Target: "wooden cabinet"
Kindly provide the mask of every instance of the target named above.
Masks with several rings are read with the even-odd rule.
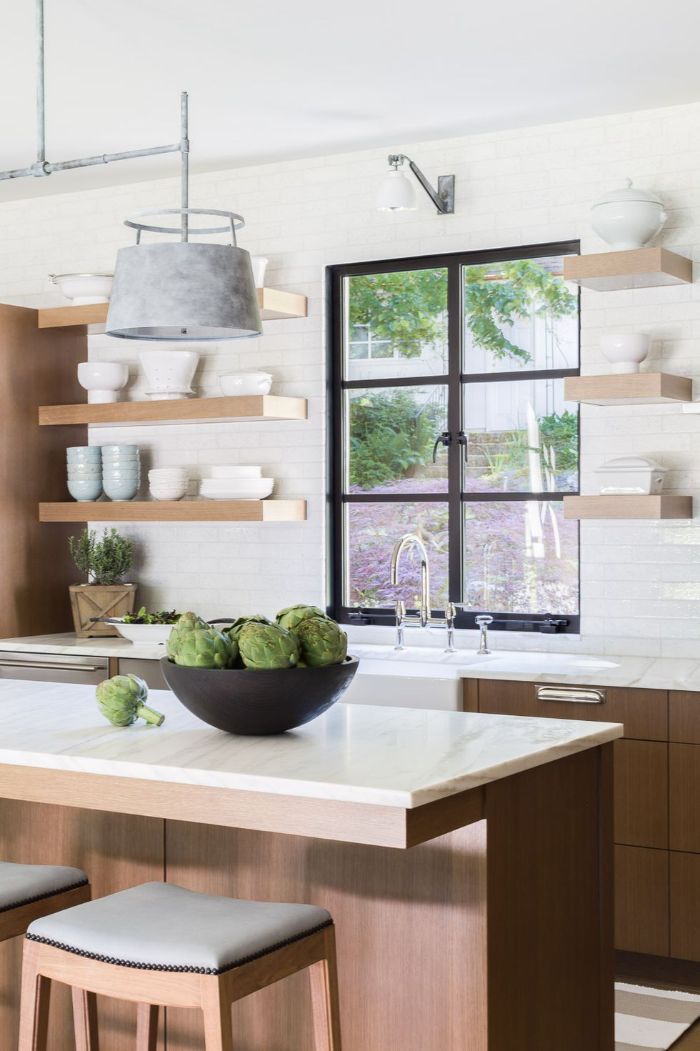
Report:
[[[686,960],[700,960],[700,854],[692,853],[684,853],[672,851],[670,855],[670,956]]]
[[[670,845],[672,850],[700,853],[700,745],[690,744],[671,743],[669,747],[670,783]],[[700,883],[697,892],[700,894]]]
[[[669,697],[666,691],[546,684],[481,679],[465,693],[471,710],[500,714],[616,722],[624,724],[624,738],[614,743],[615,775],[614,781],[616,946],[619,950],[661,956],[677,955],[682,947],[685,958],[700,960],[700,945],[693,942],[693,928],[700,944],[700,853],[697,868],[690,862],[674,864],[674,857],[692,858],[696,855],[673,855],[668,848],[700,851],[700,744],[669,744]],[[673,695],[671,707],[672,732],[700,740],[700,694]],[[675,914],[669,910],[674,894],[678,895]],[[678,931],[685,921],[688,928],[682,936]],[[690,869],[697,874],[693,885]]]
[[[700,692],[672,691],[669,698],[669,741],[700,745]]]
[[[618,950],[662,956],[668,956],[670,951],[669,928],[669,855],[667,851],[617,845],[615,849],[615,945]]]
[[[669,839],[668,747],[665,743],[624,739],[614,742],[614,787],[615,842],[621,844],[668,849]]]
[[[509,681],[479,680],[479,711],[515,715],[586,720],[624,723],[625,737],[653,741],[668,741],[668,701],[666,691],[626,688],[596,688],[601,697],[600,703],[584,703],[574,700],[548,700],[553,688],[548,684],[540,684]],[[579,694],[591,693],[591,687],[566,684],[558,688],[572,698]]]

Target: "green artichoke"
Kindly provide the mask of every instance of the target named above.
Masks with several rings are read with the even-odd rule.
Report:
[[[175,638],[171,637],[169,657],[178,665],[185,667],[213,669],[223,669],[230,668],[238,655],[238,647],[235,642],[212,626],[179,632]]]
[[[237,643],[241,631],[246,624],[251,623],[270,624],[269,619],[260,614],[238,617],[229,628],[225,629],[226,633],[231,639]]]
[[[326,618],[311,617],[302,621],[297,627],[296,632],[301,648],[301,658],[310,667],[322,667],[342,663],[347,655],[347,636],[332,619]]]
[[[166,717],[143,703],[148,699],[148,688],[145,682],[138,676],[130,674],[115,676],[100,683],[96,689],[97,702],[101,712],[114,726],[125,727],[135,722],[138,718],[142,718],[151,725],[160,726]]]
[[[186,612],[180,616],[171,631],[167,643],[166,648],[168,656],[174,660],[174,653],[180,636],[196,629],[208,629],[209,625],[197,615],[192,612]]]
[[[257,621],[252,621],[243,626],[239,635],[240,656],[247,668],[259,670],[282,669],[294,667],[300,658],[299,645],[297,636],[276,624],[264,624]]]
[[[314,618],[329,619],[325,613],[319,608],[314,606],[299,604],[280,610],[276,616],[276,622],[282,627],[291,631],[295,631],[300,623],[309,618]]]

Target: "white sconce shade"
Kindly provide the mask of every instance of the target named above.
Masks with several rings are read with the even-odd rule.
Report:
[[[415,188],[404,173],[397,169],[392,169],[385,176],[379,188],[377,196],[377,209],[382,211],[416,210]]]

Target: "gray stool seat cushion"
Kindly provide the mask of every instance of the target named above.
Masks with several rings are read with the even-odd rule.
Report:
[[[328,911],[314,906],[239,900],[197,893],[172,884],[151,882],[71,908],[33,922],[26,937],[87,957],[114,964],[144,969],[211,974],[218,974],[270,952],[327,926],[332,922]]]
[[[84,872],[78,868],[44,865],[31,865],[6,862],[0,862],[0,913],[88,884],[88,878]]]

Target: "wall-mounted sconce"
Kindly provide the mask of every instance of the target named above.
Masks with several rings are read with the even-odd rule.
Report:
[[[399,167],[406,162],[420,184],[435,205],[439,214],[453,214],[454,209],[455,175],[438,176],[438,186],[436,191],[419,167],[407,155],[389,155],[388,160],[390,167],[380,186],[377,197],[377,209],[384,211],[415,210],[415,187]]]

